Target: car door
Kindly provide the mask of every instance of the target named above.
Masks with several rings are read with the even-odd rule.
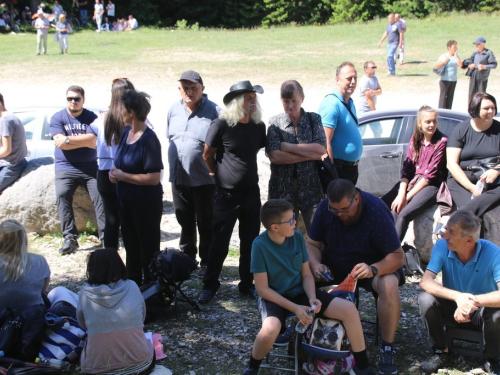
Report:
[[[54,156],[54,146],[50,132],[50,118],[51,114],[48,114],[44,109],[40,109],[36,109],[16,110],[13,112],[21,121],[25,129],[28,152],[26,159],[29,160],[41,157],[50,156]]]
[[[381,196],[388,192],[400,179],[401,164],[404,156],[406,155],[402,141],[405,139],[407,131],[407,117],[403,115],[395,115],[382,118],[370,119],[360,122],[359,129],[363,142],[363,151],[359,166],[359,175],[357,187],[378,196]]]

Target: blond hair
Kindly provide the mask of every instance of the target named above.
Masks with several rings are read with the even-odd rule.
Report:
[[[3,282],[17,282],[23,274],[31,269],[32,262],[29,256],[27,245],[27,235],[24,226],[16,220],[12,219],[8,219],[0,224],[0,266],[3,270],[4,275]]]
[[[244,93],[232,99],[226,106],[226,108],[222,110],[220,114],[220,118],[226,120],[229,126],[235,126],[239,121],[245,117],[246,113],[244,107]],[[257,110],[251,114],[250,118],[256,124],[261,122],[262,114],[262,110],[259,103],[258,96],[256,99],[256,104]]]

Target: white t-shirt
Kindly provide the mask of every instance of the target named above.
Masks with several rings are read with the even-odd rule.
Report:
[[[136,19],[134,18],[130,19],[129,18],[128,24],[130,29],[134,30],[135,29],[138,27],[138,23]]]
[[[115,16],[115,5],[113,4],[108,4],[107,9],[107,15],[113,17]]]
[[[359,83],[357,91],[356,89],[356,94],[354,98],[356,108],[356,112],[359,114],[366,112],[368,112],[372,110],[368,104],[364,91],[368,89],[376,90],[379,86],[378,80],[376,76],[370,78],[364,73]],[[377,101],[377,96],[372,96],[375,106]]]
[[[103,13],[103,5],[101,4],[95,4],[94,7],[97,16],[101,16]]]

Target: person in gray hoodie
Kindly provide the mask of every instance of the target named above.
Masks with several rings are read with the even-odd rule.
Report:
[[[146,314],[145,303],[137,284],[131,280],[127,280],[126,268],[117,251],[113,249],[101,249],[89,254],[87,264],[87,280],[79,294],[79,303],[77,309],[77,316],[78,322],[87,332],[88,336],[81,357],[81,367],[84,372],[92,374],[102,373],[111,374],[123,373],[126,368],[126,373],[143,374],[154,368],[154,352],[152,342],[145,337],[143,330],[143,324]]]

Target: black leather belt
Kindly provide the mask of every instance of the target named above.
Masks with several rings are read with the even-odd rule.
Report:
[[[355,162],[351,162],[340,159],[334,159],[334,164],[336,164],[341,166],[345,166],[349,167],[356,166],[359,164],[359,160]]]

